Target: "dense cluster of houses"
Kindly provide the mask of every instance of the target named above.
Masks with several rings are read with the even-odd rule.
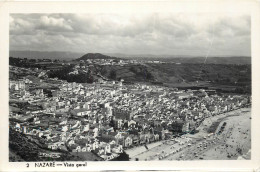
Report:
[[[94,64],[103,65],[120,65],[135,64],[140,64],[144,62],[135,60],[131,60],[123,59],[125,60],[119,59],[88,59],[86,60],[80,60],[80,63]],[[85,65],[77,65],[74,67],[79,68],[85,68]]]
[[[10,126],[18,131],[28,135],[32,135],[44,141],[44,146],[52,150],[61,150],[75,152],[92,152],[99,156],[105,160],[109,160],[115,158],[125,149],[136,146],[170,138],[176,134],[194,131],[204,119],[222,113],[238,108],[247,104],[250,98],[245,95],[217,95],[214,90],[181,90],[164,87],[141,84],[130,85],[126,85],[121,82],[109,81],[103,81],[99,83],[90,84],[70,83],[60,80],[55,81],[57,89],[50,90],[51,94],[47,95],[43,88],[35,87],[36,83],[25,77],[17,81],[10,81],[10,97],[19,101],[28,103],[24,111],[19,111],[19,107],[14,107],[10,108]],[[45,83],[53,81],[49,77],[40,82]],[[11,106],[16,105],[13,102]]]

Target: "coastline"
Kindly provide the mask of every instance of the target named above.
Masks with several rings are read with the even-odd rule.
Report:
[[[252,158],[248,154],[251,148],[251,107],[247,108],[242,108],[238,109],[215,116],[210,118],[205,119],[202,123],[198,128],[199,132],[193,135],[187,134],[173,140],[165,140],[149,144],[147,144],[148,150],[143,146],[136,147],[126,150],[126,153],[128,153],[132,161],[138,160],[142,161],[151,160],[197,160],[202,159],[207,160],[238,159],[238,157],[245,157],[248,159]],[[222,119],[218,126],[214,135],[208,136],[207,129],[211,126],[213,122],[217,121],[218,119]],[[220,129],[225,121],[227,125],[221,134],[216,134]],[[243,150],[239,153],[237,152],[238,148],[239,149]],[[183,145],[178,144],[178,142],[183,142]],[[241,144],[241,137],[243,137],[243,141]]]

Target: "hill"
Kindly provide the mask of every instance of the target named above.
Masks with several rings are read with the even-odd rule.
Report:
[[[153,64],[121,66],[101,66],[101,74],[106,77],[115,80],[125,79],[123,80],[130,83],[143,82],[150,84],[156,84],[184,89],[188,88],[192,89],[201,88],[206,88],[219,90],[224,92],[245,93],[251,93],[251,65],[215,64],[183,64],[165,63],[163,64]]]
[[[118,59],[118,58],[105,55],[98,53],[89,53],[87,54],[86,54],[79,58],[74,61],[78,61],[83,60],[94,59]]]
[[[167,83],[187,83],[201,81],[215,83],[225,83],[229,84],[234,83],[238,83],[251,82],[251,69],[250,65],[241,65],[219,64],[183,64],[166,63],[162,64],[154,64],[136,65],[114,66],[101,66],[101,74],[109,78],[114,77],[114,79],[123,79],[126,81],[130,81],[134,82],[139,81],[143,81]]]
[[[66,80],[70,82],[92,83],[98,80],[98,78],[107,78],[111,80],[123,80],[128,83],[144,82],[148,84],[158,84],[173,87],[183,88],[196,87],[210,87],[216,89],[222,89],[231,90],[240,89],[241,92],[250,92],[251,88],[251,65],[218,64],[192,64],[184,63],[178,64],[172,63],[154,64],[137,64],[136,65],[130,64],[121,66],[119,65],[101,65],[95,64],[88,67],[87,72],[83,71],[87,69],[78,69],[78,75],[69,75],[69,72],[73,70],[72,66],[69,66],[65,71],[65,68],[61,70],[50,72],[48,73],[49,77],[55,78],[55,77]]]

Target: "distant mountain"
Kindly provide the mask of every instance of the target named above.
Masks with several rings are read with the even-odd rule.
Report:
[[[112,56],[105,55],[98,53],[89,53],[87,54],[86,54],[81,57],[75,60],[78,61],[82,60],[95,59],[120,59],[116,57],[110,57]]]
[[[66,60],[70,60],[81,57],[85,53],[68,52],[54,51],[50,52],[46,51],[16,51],[10,50],[9,55],[11,57],[29,58],[30,59],[55,59]]]

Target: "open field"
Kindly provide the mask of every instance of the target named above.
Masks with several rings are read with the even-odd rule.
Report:
[[[213,160],[232,160],[237,159],[243,155],[247,154],[247,158],[250,159],[248,153],[251,148],[251,108],[243,108],[230,112],[213,117],[204,121],[199,128],[200,132],[193,135],[187,135],[172,140],[159,142],[158,141],[157,146],[148,145],[149,150],[145,150],[144,146],[127,150],[127,152],[132,160],[136,160],[137,157],[139,161],[152,160],[196,160],[200,159]],[[210,134],[207,132],[210,126],[216,121],[220,121],[215,133],[214,134]]]

